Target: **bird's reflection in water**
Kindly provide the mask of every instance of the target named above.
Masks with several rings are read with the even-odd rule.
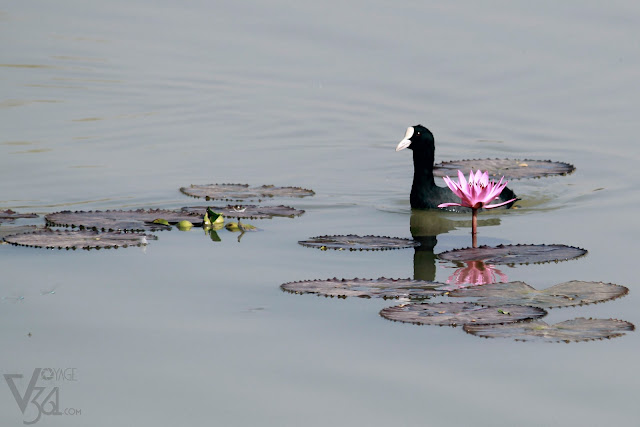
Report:
[[[419,210],[413,209],[410,219],[410,231],[414,240],[420,242],[420,246],[415,248],[414,257],[414,280],[422,280],[435,281],[436,273],[436,262],[437,256],[434,252],[438,235],[447,233],[458,228],[471,228],[471,219],[466,215],[460,215],[461,220],[453,220],[446,217],[440,210]],[[475,275],[479,281],[481,276],[488,278],[487,274],[493,274],[494,278],[499,277],[501,280],[506,277],[503,273],[491,266],[484,265],[481,261],[474,261],[470,263],[482,263],[471,265],[458,265],[460,272],[456,271],[450,279],[456,282],[455,276],[459,277],[459,280],[468,279]],[[499,218],[493,217],[477,221],[479,226],[493,226],[501,224]]]

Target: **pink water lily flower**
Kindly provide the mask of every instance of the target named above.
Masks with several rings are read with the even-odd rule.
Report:
[[[493,181],[489,181],[488,171],[482,173],[479,169],[475,174],[471,171],[467,182],[463,173],[458,171],[459,182],[457,183],[447,176],[443,178],[448,187],[461,199],[461,203],[441,203],[438,207],[460,206],[467,207],[474,209],[490,209],[502,206],[513,202],[516,198],[497,204],[488,204],[499,196],[507,184],[503,176],[497,184]]]
[[[493,181],[489,181],[488,171],[483,173],[479,170],[474,173],[470,170],[469,181],[466,180],[463,173],[459,170],[458,172],[459,182],[457,183],[447,176],[443,178],[448,187],[461,199],[461,203],[443,203],[438,205],[439,208],[454,206],[458,206],[467,207],[472,209],[472,246],[477,248],[477,213],[480,208],[490,209],[506,205],[518,199],[513,198],[504,202],[493,204],[488,204],[497,198],[505,188],[507,184],[503,176],[497,184]]]

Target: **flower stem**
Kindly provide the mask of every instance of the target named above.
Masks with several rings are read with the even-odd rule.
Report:
[[[477,215],[478,209],[476,208],[472,208],[472,245],[473,249],[478,247],[477,242]]]

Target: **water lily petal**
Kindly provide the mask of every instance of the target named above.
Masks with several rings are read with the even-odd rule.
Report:
[[[485,204],[492,201],[495,197],[492,197],[490,193],[492,189],[490,188],[492,187],[483,187],[485,188],[480,188],[477,195],[476,200],[478,203]]]
[[[479,170],[477,170],[474,177],[474,183],[477,185],[482,185],[482,172]]]
[[[491,190],[487,193],[486,197],[485,202],[490,202],[494,200],[500,195],[502,191],[506,186],[508,182],[508,181],[503,183],[504,177],[502,177],[498,184],[491,182],[489,186]]]
[[[462,199],[466,199],[468,198],[468,194],[459,183],[455,182],[455,181],[448,177],[446,177],[447,179],[443,178],[445,183],[446,183],[449,188],[454,194]]]
[[[468,184],[467,180],[463,173],[459,170],[458,169],[458,174],[459,182],[460,186],[467,186]]]
[[[458,186],[463,193],[468,197],[470,196],[469,189],[469,185],[463,173],[459,170],[458,173],[459,183],[458,181]]]
[[[489,185],[489,180],[488,171],[486,171],[481,175],[480,180],[481,185],[485,187]]]
[[[447,176],[446,175],[443,179],[450,190],[454,192],[459,198],[460,196],[460,190],[457,183],[456,183]]]
[[[517,198],[513,198],[513,199],[497,204],[489,205],[484,205],[483,207],[486,209],[490,209],[502,206],[510,203],[516,200],[517,200]]]

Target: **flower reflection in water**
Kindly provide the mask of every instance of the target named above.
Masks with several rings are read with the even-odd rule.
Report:
[[[493,265],[484,263],[483,261],[467,261],[457,265],[466,265],[455,270],[454,274],[450,275],[446,282],[448,285],[444,289],[451,290],[473,286],[493,283],[508,282],[508,277]]]

